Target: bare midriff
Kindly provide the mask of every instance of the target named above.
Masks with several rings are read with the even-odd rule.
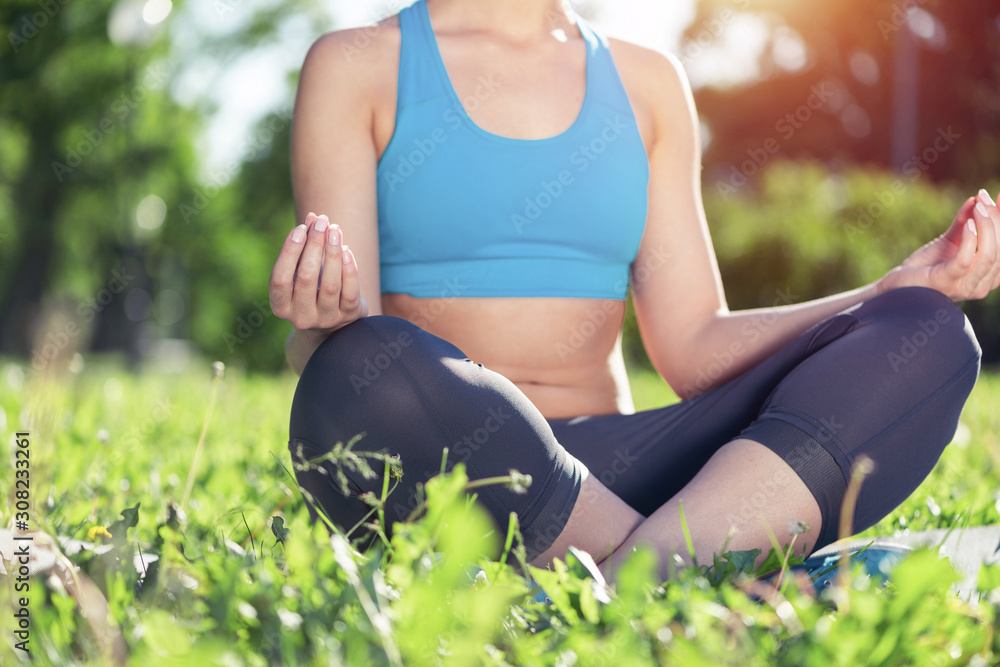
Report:
[[[402,294],[382,294],[383,314],[407,319],[429,332],[452,343],[474,361],[505,377],[518,387],[546,418],[554,419],[632,411],[632,403],[622,360],[619,336],[625,310],[624,301],[596,299],[540,298],[417,298]]]

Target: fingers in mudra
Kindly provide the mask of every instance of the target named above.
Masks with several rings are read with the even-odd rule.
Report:
[[[327,216],[310,213],[304,222],[292,230],[286,238],[272,272],[269,290],[272,309],[276,315],[290,321],[297,329],[334,329],[364,315],[365,305],[360,293],[356,262],[353,254],[343,242],[343,233],[337,225],[331,225]]]
[[[967,201],[960,210],[955,226],[959,233],[958,238],[950,239],[959,245],[953,257],[948,261],[933,267],[931,286],[956,300],[980,299],[986,297],[1000,283],[1000,263],[998,259],[998,233],[997,228],[1000,223],[1000,213],[993,202],[984,190],[978,196]]]
[[[983,298],[1000,284],[1000,216],[1000,212],[992,198],[985,190],[980,190],[973,211],[972,219],[976,229],[978,246],[975,264],[971,276],[973,280],[973,298]]]
[[[288,320],[292,318],[292,298],[294,285],[297,279],[297,269],[309,228],[307,224],[300,224],[289,232],[280,250],[279,255],[273,267],[269,282],[269,297],[272,310],[278,317]],[[307,221],[312,219],[308,216]]]
[[[900,266],[887,274],[882,283],[884,290],[913,285],[931,287],[957,301],[983,298],[1000,285],[1000,209],[985,190],[981,190],[976,197],[971,197],[963,203],[947,232],[916,251]]]
[[[348,246],[344,244],[342,254],[342,285],[340,297],[340,311],[346,316],[356,319],[367,315],[367,306],[361,295],[360,284],[356,259],[353,253]]]
[[[329,315],[336,319],[340,316],[340,301],[343,282],[343,264],[342,233],[338,226],[329,226],[323,245],[323,270],[316,295],[317,301],[317,310],[320,315],[321,320]],[[321,321],[321,326],[327,327],[336,325],[336,321]],[[317,226],[323,225],[325,221],[322,217],[316,222]]]

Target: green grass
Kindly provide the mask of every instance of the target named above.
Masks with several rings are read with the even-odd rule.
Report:
[[[35,664],[108,664],[116,638],[131,664],[236,665],[307,664],[606,665],[996,664],[1000,651],[996,602],[987,597],[967,604],[948,591],[956,573],[930,552],[918,552],[904,563],[884,590],[861,577],[817,597],[790,578],[779,591],[754,588],[746,559],[735,553],[712,572],[689,567],[666,584],[655,580],[653,554],[638,551],[612,593],[597,585],[574,554],[552,572],[533,572],[552,600],[540,603],[517,569],[484,558],[502,549],[507,535],[492,533],[483,515],[463,501],[464,473],[460,470],[429,482],[427,512],[396,532],[390,548],[363,555],[309,523],[303,502],[287,472],[292,467],[285,445],[294,378],[227,374],[221,384],[189,503],[179,508],[212,391],[212,372],[207,362],[201,372],[133,376],[91,363],[83,373],[47,383],[30,378],[22,388],[14,365],[0,365],[0,420],[9,432],[31,429],[31,525],[50,535],[80,540],[78,552],[63,546],[78,581],[37,574],[30,579],[31,647]],[[925,484],[868,534],[997,522],[1000,375],[981,378],[963,416],[959,434]],[[24,655],[12,649],[12,579],[2,576],[0,664],[16,664]],[[638,410],[675,400],[659,378],[640,374],[632,377]],[[15,512],[12,474],[0,478],[0,520],[8,528]],[[114,629],[100,636],[90,627],[105,602]],[[1000,569],[990,568],[980,577],[984,591],[1000,584]],[[70,595],[86,579],[95,583],[99,598]],[[139,552],[158,561],[135,566]]]

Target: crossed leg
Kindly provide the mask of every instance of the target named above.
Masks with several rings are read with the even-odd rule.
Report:
[[[660,577],[668,576],[668,559],[674,554],[691,563],[680,517],[681,502],[696,556],[717,553],[723,549],[740,550],[760,549],[762,554],[767,554],[772,544],[765,528],[772,530],[781,545],[790,544],[793,534],[790,528],[799,520],[814,529],[801,537],[806,541],[796,541],[797,547],[810,551],[822,521],[819,505],[808,488],[787,463],[767,447],[748,439],[737,439],[722,447],[684,488],[646,519],[590,474],[585,478],[579,497],[563,531],[549,549],[542,553],[531,565],[548,567],[554,558],[562,558],[570,546],[576,546],[593,555],[607,577],[612,580],[617,567],[639,545],[650,545],[660,556]],[[766,505],[753,517],[734,515],[726,509],[758,491],[756,479],[786,479],[776,499]]]
[[[675,405],[634,415],[607,415],[549,422],[561,443],[606,485],[589,477],[562,533],[536,561],[542,565],[572,545],[589,550],[611,574],[637,544],[650,544],[660,555],[663,576],[672,553],[690,561],[680,514],[681,503],[696,553],[706,556],[721,549],[770,551],[772,532],[782,546],[789,544],[801,521],[810,528],[796,540],[796,550],[812,551],[837,539],[842,501],[854,462],[863,454],[874,461],[876,469],[862,489],[851,532],[873,525],[910,495],[931,470],[956,429],[961,410],[978,376],[980,350],[965,316],[943,295],[920,287],[893,291],[825,320],[747,373],[705,394]]]

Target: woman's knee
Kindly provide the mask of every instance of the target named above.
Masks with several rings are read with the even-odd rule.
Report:
[[[951,299],[939,291],[926,287],[912,286],[891,290],[866,303],[877,307],[877,311],[890,312],[912,318],[920,318],[937,319],[946,323],[954,318],[962,318],[962,312]]]
[[[387,381],[391,384],[403,370],[404,365],[412,372],[433,367],[434,363],[445,356],[462,356],[461,352],[445,341],[430,334],[404,319],[387,316],[370,316],[356,321],[336,331],[319,346],[307,363],[301,376],[296,394],[327,393],[334,387],[351,402],[368,400],[379,393],[372,389]]]
[[[949,297],[933,289],[922,287],[908,287],[890,291],[867,303],[881,316],[888,330],[889,338],[892,344],[886,358],[897,373],[920,357],[933,358],[937,364],[951,362],[962,368],[974,359],[978,365],[981,354],[981,349],[972,327],[964,313]]]
[[[433,376],[442,356],[452,352],[450,344],[399,318],[383,316],[373,316],[360,319],[336,331],[315,351],[303,370],[292,403],[290,431],[292,437],[310,440],[319,446],[340,441],[346,442],[360,431],[392,430],[390,426],[401,427],[420,409],[414,382],[433,382]]]
[[[317,375],[326,377],[344,372],[360,374],[356,381],[369,382],[402,356],[404,352],[415,345],[426,344],[425,332],[406,320],[387,316],[372,316],[359,319],[331,334],[316,350],[307,363],[302,375],[303,380]]]

